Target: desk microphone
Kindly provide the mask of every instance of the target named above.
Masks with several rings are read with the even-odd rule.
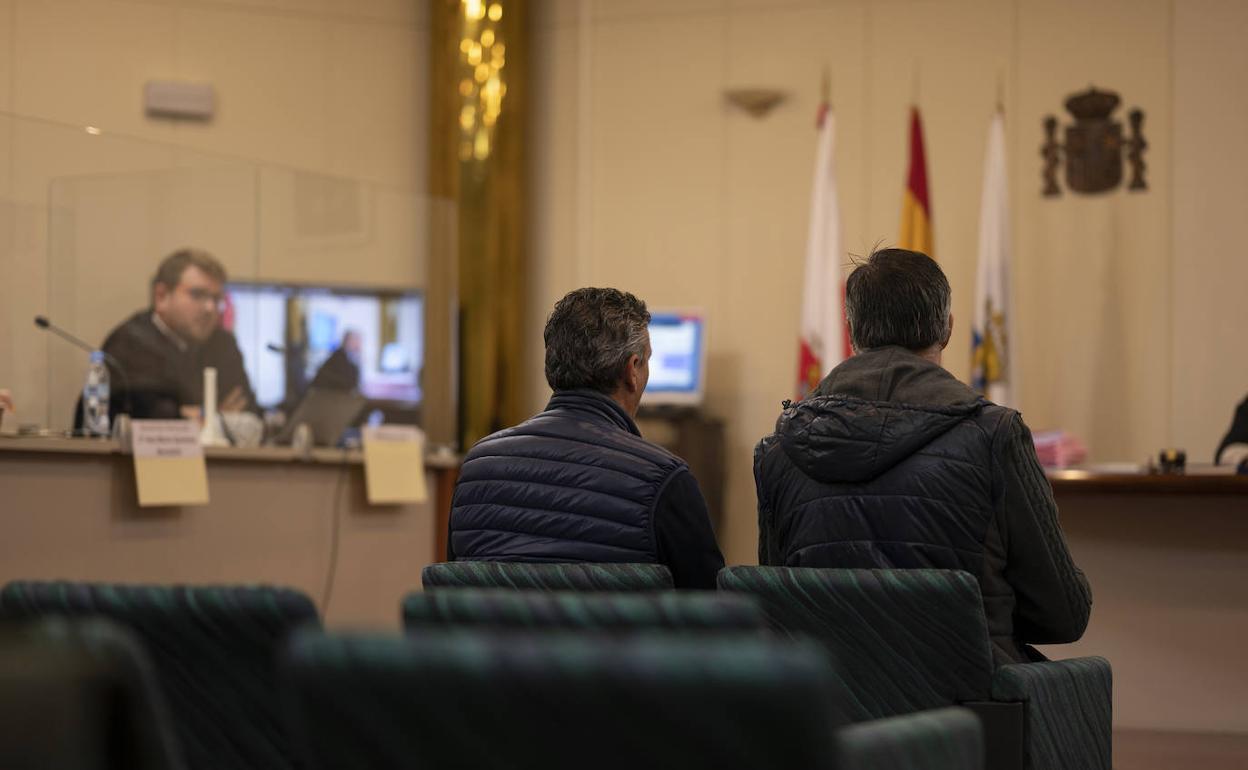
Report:
[[[95,352],[97,348],[87,343],[51,322],[46,316],[38,315],[34,319],[35,325],[40,328],[49,331],[65,340],[89,353]],[[108,357],[107,352],[104,356]]]
[[[113,370],[119,374],[123,384],[125,397],[124,402],[126,415],[132,412],[131,392],[130,383],[125,371],[120,362],[110,354],[89,344],[53,323],[46,316],[38,315],[34,317],[34,324],[41,329],[49,331],[77,347],[89,353],[100,351]]]

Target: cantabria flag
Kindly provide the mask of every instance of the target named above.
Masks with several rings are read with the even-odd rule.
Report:
[[[844,282],[842,278],[840,218],[834,159],[834,117],[826,101],[820,107],[817,120],[818,136],[806,257],[800,335],[800,348],[797,393],[799,400],[814,389],[828,371],[849,355],[849,344],[844,315]]]
[[[918,108],[912,106],[911,113],[909,145],[910,153],[906,190],[903,195],[899,248],[918,251],[935,258],[930,199],[928,192],[927,177],[922,126]]]
[[[983,181],[979,235],[978,262],[972,335],[972,386],[996,404],[1010,405],[1013,397],[1011,390],[1014,382],[1009,351],[1011,311],[1010,302],[1010,235],[1004,123],[1003,115],[998,110],[990,123]]]

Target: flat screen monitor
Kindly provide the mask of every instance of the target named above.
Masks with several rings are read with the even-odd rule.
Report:
[[[643,395],[642,404],[648,406],[699,406],[704,398],[705,376],[705,324],[701,314],[693,311],[652,311],[649,329],[652,352],[649,364],[650,375],[647,387]]]
[[[270,283],[231,282],[227,286],[222,325],[236,337],[252,387],[262,408],[293,407],[311,384],[352,387],[369,400],[417,406],[422,400],[421,380],[424,333],[424,298],[421,292]]]

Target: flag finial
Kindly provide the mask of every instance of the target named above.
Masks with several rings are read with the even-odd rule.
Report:
[[[830,105],[831,95],[831,82],[829,66],[825,63],[822,70],[820,92],[821,104]]]
[[[998,113],[1004,114],[1004,78],[1001,70],[998,68],[996,79],[996,101],[995,108]]]

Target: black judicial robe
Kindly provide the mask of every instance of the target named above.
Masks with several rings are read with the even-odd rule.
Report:
[[[218,400],[223,399],[236,387],[241,387],[246,399],[246,410],[259,414],[258,406],[243,364],[242,356],[233,334],[218,327],[206,342],[182,349],[156,326],[150,309],[136,313],[109,334],[101,348],[110,355],[111,416],[127,411],[135,419],[176,419],[181,417],[181,407],[203,405],[203,369],[208,366],[216,367]]]
[[[1238,405],[1231,426],[1215,452],[1215,462],[1220,462],[1223,450],[1229,445],[1239,443],[1248,443],[1248,397]]]

